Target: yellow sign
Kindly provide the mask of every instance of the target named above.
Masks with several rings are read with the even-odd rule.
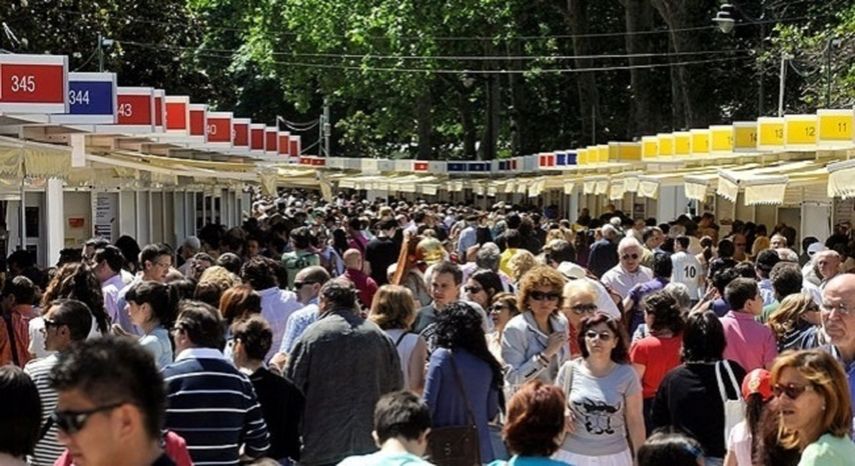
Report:
[[[669,133],[663,133],[657,135],[658,145],[658,156],[674,156],[674,135]]]
[[[611,142],[608,144],[609,148],[609,160],[616,161],[636,161],[641,160],[641,143],[621,142]]]
[[[734,144],[734,151],[754,151],[757,149],[758,137],[758,126],[757,122],[736,122],[733,124]]]
[[[643,136],[642,139],[642,159],[648,159],[657,157],[658,153],[658,140],[656,136]]]
[[[577,165],[587,165],[588,163],[587,149],[581,148],[577,150]]]
[[[817,117],[814,115],[785,115],[785,141],[787,145],[815,145],[817,142]]]
[[[710,127],[710,152],[715,153],[728,153],[733,151],[734,145],[733,136],[735,127],[727,125],[715,125]]]
[[[689,156],[691,149],[691,132],[675,132],[674,135],[675,144],[674,145],[674,149],[675,155],[680,156]]]
[[[845,110],[825,110],[821,109],[817,111],[819,131],[819,139],[820,143],[827,142],[853,142],[853,123],[853,110],[849,109]]]
[[[690,131],[692,139],[691,148],[692,154],[705,155],[710,153],[710,131],[707,129],[694,129]]]
[[[608,144],[596,145],[598,157],[597,159],[599,163],[607,163],[609,160],[609,148]]]
[[[757,149],[764,149],[779,148],[783,146],[785,142],[785,129],[784,118],[770,117],[763,117],[758,119],[758,138]]]

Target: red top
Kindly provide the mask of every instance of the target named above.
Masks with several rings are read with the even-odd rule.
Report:
[[[345,273],[341,276],[353,283],[354,287],[358,292],[359,299],[365,309],[370,309],[372,304],[374,295],[378,288],[376,282],[369,276],[360,270],[350,269],[346,269]]]
[[[29,321],[38,316],[32,305],[17,305],[11,311],[10,316],[4,316],[0,323],[0,365],[16,364],[22,369],[31,358],[29,352]],[[12,331],[11,338],[9,332],[10,328]]]
[[[578,343],[578,332],[571,323],[568,322],[568,343],[570,354],[570,358],[573,359],[581,356],[581,351],[580,347]]]
[[[167,431],[164,437],[164,446],[163,444],[164,453],[178,466],[192,466],[193,464],[188,452],[186,442],[181,436],[171,431]],[[61,456],[55,461],[54,466],[74,466],[71,455],[66,449]]]
[[[653,398],[662,380],[667,372],[681,363],[680,358],[682,343],[682,335],[665,338],[649,336],[635,342],[631,345],[630,356],[632,363],[646,366],[642,380],[643,398]]]

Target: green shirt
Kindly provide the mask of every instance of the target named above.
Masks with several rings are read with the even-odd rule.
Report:
[[[308,267],[320,265],[320,259],[318,255],[312,252],[306,251],[294,251],[290,252],[284,253],[281,259],[282,265],[287,269],[288,289],[293,288],[293,284],[296,276],[299,271]]]
[[[762,311],[760,315],[756,317],[756,320],[761,323],[766,323],[771,315],[780,307],[780,303],[776,301],[763,307]]]
[[[855,444],[848,436],[842,437],[837,437],[830,434],[824,434],[815,442],[809,445],[803,452],[798,466],[845,466],[852,465],[855,457]]]

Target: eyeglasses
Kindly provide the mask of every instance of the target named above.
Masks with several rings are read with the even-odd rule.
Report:
[[[585,337],[590,340],[593,340],[598,338],[603,341],[606,342],[610,341],[613,337],[612,333],[606,332],[601,332],[589,331],[585,333]]]
[[[45,326],[44,325],[45,330],[49,329],[51,327],[59,327],[67,324],[46,318],[43,318],[43,319]]]
[[[484,289],[483,288],[474,286],[466,286],[465,288],[464,286],[464,291],[468,293],[475,294],[480,292]]]
[[[569,306],[569,309],[576,314],[579,315],[596,312],[598,310],[598,306],[593,303],[589,304],[583,304],[575,306]]]
[[[830,306],[823,304],[821,305],[819,310],[825,313],[830,313],[833,311],[838,314],[846,316],[850,315],[852,312],[846,305],[845,303],[838,303],[840,304]]]
[[[174,334],[184,331],[184,326],[180,324],[176,324],[170,329],[170,333]]]
[[[805,385],[789,384],[785,385],[777,384],[772,387],[772,391],[775,397],[780,397],[783,393],[792,400],[795,400],[801,396],[807,389],[812,388],[812,385]]]
[[[629,259],[636,260],[640,257],[639,256],[638,254],[625,254],[621,256],[621,260],[627,260]]]
[[[126,402],[119,402],[86,410],[78,411],[56,411],[51,414],[51,419],[56,426],[65,433],[73,435],[82,430],[90,417],[96,413],[110,411],[122,406]]]
[[[538,301],[548,300],[549,301],[557,301],[562,296],[558,293],[533,291],[529,293],[529,297],[533,300]]]

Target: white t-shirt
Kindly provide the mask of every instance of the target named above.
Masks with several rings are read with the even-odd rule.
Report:
[[[753,463],[751,458],[752,438],[748,430],[746,421],[742,421],[736,425],[731,430],[727,440],[727,450],[733,451],[738,465],[752,465]]]
[[[696,257],[684,251],[680,251],[671,255],[671,259],[673,268],[671,277],[671,281],[684,284],[688,288],[690,298],[695,299],[700,299],[699,288],[700,280],[703,272],[700,263]]]

